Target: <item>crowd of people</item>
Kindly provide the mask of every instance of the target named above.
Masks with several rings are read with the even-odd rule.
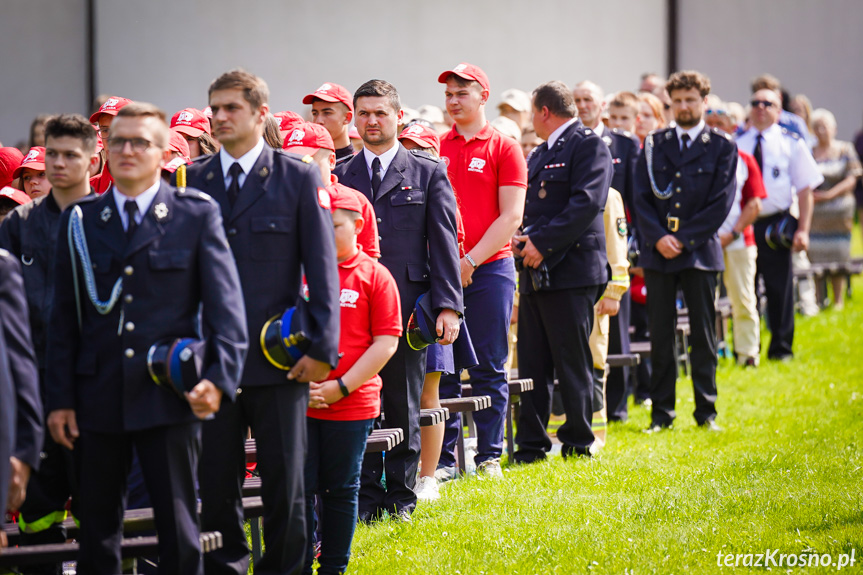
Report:
[[[514,460],[525,465],[548,458],[556,441],[564,459],[591,458],[607,442],[607,422],[626,420],[631,399],[652,409],[648,434],[672,429],[675,413],[675,334],[680,306],[688,310],[696,423],[709,432],[722,432],[717,420],[715,303],[723,284],[732,305],[734,356],[743,369],[759,366],[761,313],[771,331],[767,359],[792,360],[795,306],[793,261],[848,261],[855,206],[863,213],[859,148],[836,140],[836,119],[801,96],[790,99],[772,75],[756,78],[747,107],[712,95],[709,78],[695,70],[643,77],[638,91],[607,94],[595,82],[547,82],[530,92],[504,90],[496,119],[488,119],[491,82],[481,67],[463,62],[437,75],[446,107],[403,108],[396,86],[374,79],[352,91],[328,82],[304,96],[305,113],[270,111],[266,81],[241,69],[224,73],[210,84],[205,109],[185,108],[168,118],[157,106],[114,95],[103,97],[89,118],[67,113],[35,119],[29,149],[0,148],[0,407],[0,490],[20,529],[19,546],[65,542],[68,513],[80,521],[78,573],[119,573],[124,507],[153,507],[159,540],[158,573],[247,573],[250,555],[243,524],[243,480],[252,473],[261,479],[265,552],[253,568],[260,573],[333,573],[346,571],[355,524],[389,517],[408,522],[418,503],[441,498],[440,484],[456,477],[455,443],[463,430],[458,419],[420,428],[420,411],[459,396],[467,378],[475,396],[489,395],[492,406],[476,412],[476,473],[500,481],[510,373],[533,380],[535,388],[522,394]],[[627,354],[638,339],[651,342],[651,359],[634,368],[606,369],[608,354]],[[385,454],[365,452],[368,435],[378,427],[401,428],[405,439]],[[220,531],[222,548],[202,555],[198,538],[201,531]],[[553,410],[565,416],[554,437],[547,431]],[[61,573],[59,563],[24,568],[33,573]],[[844,285],[833,279],[834,306],[841,307]],[[255,465],[247,464],[246,439],[256,443]],[[759,311],[759,277],[767,307]]]

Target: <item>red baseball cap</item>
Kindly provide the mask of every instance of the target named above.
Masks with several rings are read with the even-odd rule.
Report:
[[[10,186],[4,186],[0,191],[0,197],[8,198],[21,205],[28,203],[32,200],[29,195],[17,189]]]
[[[209,119],[213,116],[211,107],[210,106],[206,106],[202,111],[205,117]]]
[[[283,147],[284,149],[293,153],[312,155],[320,149],[327,149],[335,152],[334,142],[328,131],[321,125],[309,123],[305,123],[294,128],[286,138]]]
[[[488,78],[484,71],[477,66],[463,62],[449,70],[445,71],[438,76],[438,81],[445,84],[449,75],[454,74],[464,79],[476,81],[486,90],[490,90],[490,86]]]
[[[193,108],[187,108],[178,112],[172,116],[170,124],[171,128],[196,139],[203,133],[211,134],[211,129],[209,120],[205,114],[200,110]]]
[[[340,85],[332,83],[324,83],[314,92],[305,96],[302,102],[307,105],[312,104],[315,99],[322,100],[328,102],[340,102],[346,105],[351,112],[354,112],[352,95],[347,89]]]
[[[190,149],[188,143],[180,130],[171,127],[170,133],[169,146],[169,150],[177,152],[181,154],[186,159],[190,159]]]
[[[287,110],[273,114],[280,121],[280,131],[285,132],[291,132],[294,128],[306,123],[302,116],[292,111]]]
[[[13,179],[19,178],[25,168],[41,171],[45,171],[45,147],[37,146],[31,148],[26,156],[24,156],[21,162],[12,175]]]
[[[362,206],[356,193],[343,186],[331,186],[326,189],[330,195],[331,212],[337,209],[342,209],[362,213]]]
[[[116,116],[119,110],[132,102],[131,100],[125,98],[112,96],[105,101],[99,109],[98,111],[91,115],[89,120],[91,124],[96,124],[102,114],[106,114]]]
[[[15,179],[14,173],[25,157],[17,148],[11,147],[0,147],[0,187],[6,186]]]
[[[433,130],[419,123],[415,123],[405,128],[398,137],[399,140],[407,139],[412,141],[423,148],[434,148],[438,155],[440,154],[440,139],[437,133]]]

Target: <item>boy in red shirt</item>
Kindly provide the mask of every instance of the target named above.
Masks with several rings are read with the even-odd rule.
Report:
[[[379,416],[382,381],[378,373],[396,351],[402,331],[399,293],[394,279],[388,270],[362,251],[356,239],[364,226],[359,199],[347,188],[331,188],[331,201],[341,288],[340,363],[326,381],[310,384],[309,408],[307,412],[308,447],[305,468],[306,510],[310,542],[314,541],[314,511],[315,495],[320,496],[322,529],[319,573],[343,573],[347,568],[353,534],[357,521],[361,466],[366,442],[374,420]],[[310,544],[304,572],[311,574],[314,545]]]

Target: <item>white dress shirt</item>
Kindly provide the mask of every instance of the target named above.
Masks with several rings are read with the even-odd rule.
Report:
[[[576,118],[571,119],[560,126],[552,132],[547,140],[548,149],[551,150],[555,144],[557,140],[568,127],[572,124],[578,120],[577,116]]]
[[[372,163],[375,157],[379,157],[381,164],[381,180],[383,181],[384,178],[389,166],[398,152],[399,144],[397,140],[393,147],[379,156],[377,156],[367,148],[363,148],[363,152],[367,167],[370,180],[373,178]]]
[[[790,209],[796,193],[808,188],[814,189],[823,182],[823,177],[808,147],[802,138],[796,137],[775,123],[762,132],[762,174],[767,196],[762,201],[762,209],[758,218],[767,217]],[[757,142],[758,130],[753,127],[737,138],[738,148],[753,155]]]
[[[148,210],[159,189],[161,182],[161,177],[154,185],[135,197],[126,196],[117,190],[116,186],[112,186],[112,192],[124,230],[128,230],[129,223],[128,220],[128,215],[125,210],[125,204],[128,199],[136,202],[138,209],[135,219],[136,223],[140,224]]]
[[[697,137],[698,137],[705,126],[703,118],[696,126],[687,130],[684,129],[678,125],[675,125],[675,129],[676,131],[678,140],[681,144],[681,150],[682,148],[682,138],[683,134],[688,134],[690,139],[689,145],[690,147]]]
[[[242,189],[246,178],[251,171],[264,148],[265,143],[262,137],[254,147],[245,154],[239,158],[234,158],[226,151],[224,147],[221,147],[219,152],[221,165],[223,173],[225,188],[227,190],[231,183],[233,178],[229,175],[229,171],[234,162],[238,162],[243,171],[239,176],[239,185]]]

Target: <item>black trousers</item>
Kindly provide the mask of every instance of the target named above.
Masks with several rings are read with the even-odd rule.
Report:
[[[607,413],[610,421],[625,421],[628,416],[628,398],[633,392],[630,383],[630,367],[618,367],[609,369],[606,384],[606,393]],[[630,354],[630,339],[629,334],[631,299],[628,290],[620,299],[620,309],[616,317],[610,317],[609,342],[608,354]]]
[[[717,357],[716,352],[715,311],[715,298],[718,272],[689,269],[674,273],[664,273],[645,269],[645,278],[651,347],[652,371],[651,383],[652,415],[652,425],[670,426],[675,417],[675,388],[677,373],[675,358],[675,332],[677,321],[676,296],[678,286],[682,289],[689,312],[692,377],[694,390],[695,406],[694,418],[699,425],[716,418],[715,404],[717,395],[716,380]]]
[[[547,429],[550,414],[555,373],[559,382],[566,420],[558,430],[557,435],[565,450],[585,454],[595,440],[591,426],[593,407],[593,364],[589,344],[594,315],[593,307],[604,289],[605,285],[522,294],[519,307],[518,342],[519,376],[534,380],[534,389],[521,395],[521,408],[516,437],[517,449],[515,461],[528,463],[545,457],[552,445]]]
[[[123,533],[124,500],[134,447],[140,460],[145,482],[153,505],[159,542],[159,574],[203,574],[202,554],[200,550],[195,477],[201,446],[201,423],[194,422],[125,433],[99,433],[83,430],[76,444],[79,457],[80,524],[78,566],[78,573],[114,575],[121,572],[120,545]]]
[[[386,454],[377,453],[365,454],[362,466],[358,511],[360,515],[371,513],[376,516],[383,508],[391,512],[413,511],[417,500],[414,491],[421,447],[420,424],[420,401],[426,366],[426,350],[416,351],[408,347],[406,337],[399,340],[397,351],[380,372],[382,380],[382,410],[385,419],[382,423],[379,417],[374,427],[399,428],[404,430],[405,440]],[[382,474],[386,471],[386,490],[382,483]]]
[[[203,448],[199,477],[202,506],[201,524],[204,531],[221,531],[223,538],[223,548],[205,555],[206,574],[246,575],[249,565],[249,550],[243,526],[242,488],[246,461],[244,444],[248,427],[252,429],[256,443],[256,469],[261,475],[261,496],[264,504],[263,527],[265,554],[254,566],[256,575],[299,573],[303,567],[307,545],[304,484],[303,480],[307,439],[306,423],[309,389],[307,384],[289,382],[285,384],[245,387],[234,403],[223,401],[217,417],[203,424]]]
[[[774,250],[767,245],[764,237],[767,226],[781,219],[785,213],[779,213],[754,222],[754,231],[758,253],[756,263],[756,282],[759,275],[763,277],[767,299],[767,315],[771,338],[768,350],[768,359],[779,359],[793,355],[792,347],[794,335],[794,314],[793,273],[790,250],[784,249]]]

